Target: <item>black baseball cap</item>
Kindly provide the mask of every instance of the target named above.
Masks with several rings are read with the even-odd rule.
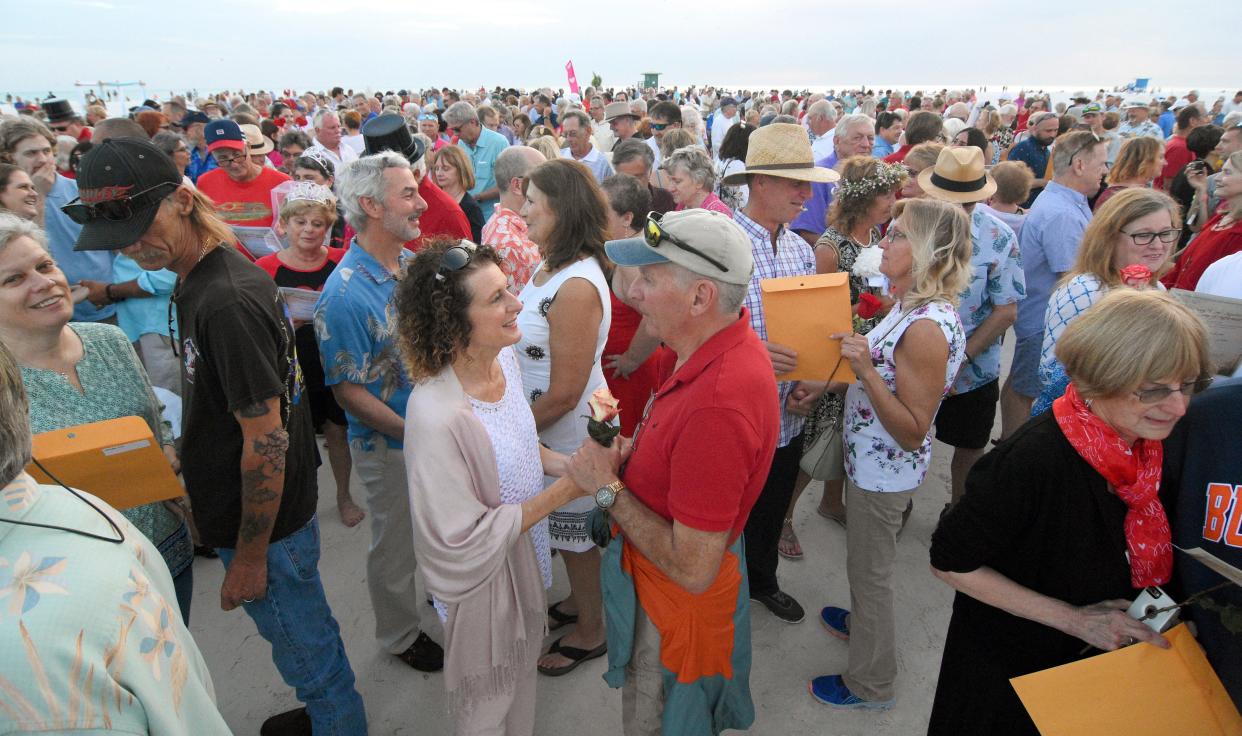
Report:
[[[195,123],[210,124],[213,120],[203,112],[196,110],[186,112],[178,123],[179,127],[186,128]]]
[[[80,160],[77,172],[78,198],[60,208],[68,217],[83,227],[74,247],[74,251],[105,250],[118,250],[133,244],[149,229],[157,213],[160,202],[183,182],[183,178],[170,158],[147,140],[114,137],[92,147]]]

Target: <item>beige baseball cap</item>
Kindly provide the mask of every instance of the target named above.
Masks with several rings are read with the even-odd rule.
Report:
[[[725,214],[697,208],[666,213],[662,218],[658,213],[651,213],[640,236],[606,242],[607,256],[616,264],[624,266],[641,266],[672,262],[700,275],[727,283],[744,285],[750,282],[754,267],[751,241],[741,227]]]

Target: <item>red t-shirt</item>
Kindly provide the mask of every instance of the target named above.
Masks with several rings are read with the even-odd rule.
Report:
[[[765,482],[778,441],[780,419],[776,384],[767,350],[752,329],[745,309],[739,319],[706,341],[657,391],[637,432],[633,451],[621,479],[638,500],[663,518],[709,533],[730,530],[730,543],[740,535]]]
[[[420,237],[406,244],[406,248],[417,253],[425,242],[436,236],[445,236],[459,239],[472,240],[472,232],[464,212],[456,201],[430,180],[432,178],[428,175],[423,177],[419,185],[419,194],[427,204],[427,208],[419,220]]]
[[[1187,147],[1185,137],[1175,135],[1170,137],[1166,144],[1165,159],[1165,165],[1153,183],[1154,188],[1161,189],[1166,181],[1170,182],[1174,179],[1184,166],[1194,160],[1194,155]]]
[[[230,225],[253,227],[271,227],[273,220],[271,189],[291,178],[287,175],[274,169],[264,167],[256,178],[246,183],[239,183],[230,178],[223,169],[214,169],[200,176],[196,184],[197,188],[214,202],[222,219]]]
[[[1235,222],[1231,227],[1219,231],[1215,227],[1225,215],[1223,211],[1210,219],[1196,237],[1190,242],[1176,262],[1173,269],[1160,280],[1166,287],[1193,291],[1205,270],[1216,261],[1242,250],[1242,221]]]

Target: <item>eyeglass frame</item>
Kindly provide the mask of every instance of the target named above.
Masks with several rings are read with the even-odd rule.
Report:
[[[218,154],[213,153],[213,157],[219,166],[228,166],[242,159],[248,159],[251,154],[246,150],[236,149],[240,151],[238,155],[225,159],[221,158]]]
[[[1160,403],[1176,392],[1182,394],[1184,398],[1189,398],[1208,389],[1214,381],[1214,377],[1202,377],[1195,380],[1182,383],[1176,389],[1165,386],[1149,389],[1138,389],[1132,392],[1132,395],[1145,405],[1152,405]]]
[[[1144,246],[1152,244],[1158,237],[1160,242],[1168,244],[1178,242],[1183,231],[1183,228],[1171,228],[1157,232],[1129,232],[1121,230],[1121,234],[1127,235],[1137,246]],[[1164,236],[1167,234],[1171,234],[1167,240]],[[1146,238],[1140,241],[1140,237]]]
[[[643,235],[644,241],[650,248],[658,250],[661,241],[666,240],[682,250],[698,256],[724,273],[728,273],[729,269],[718,260],[706,254],[699,249],[686,243],[667,232],[661,223],[662,215],[655,211],[649,211],[647,221],[643,229]],[[655,232],[650,229],[654,226]]]

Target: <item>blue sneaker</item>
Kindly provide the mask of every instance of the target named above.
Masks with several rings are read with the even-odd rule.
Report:
[[[844,683],[841,675],[826,675],[815,678],[808,685],[808,690],[812,697],[819,702],[840,709],[889,710],[895,703],[895,698],[884,701],[866,701],[853,694]]]
[[[833,636],[842,640],[848,641],[850,635],[848,623],[849,610],[837,607],[826,607],[821,610],[820,617],[821,621],[828,632]]]

